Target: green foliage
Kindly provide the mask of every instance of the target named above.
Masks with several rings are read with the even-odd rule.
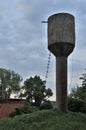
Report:
[[[1,68],[0,69],[0,97],[3,99],[9,99],[11,94],[17,92],[21,91],[20,90],[20,83],[22,80],[21,76],[17,73],[13,72],[15,71],[8,70]]]
[[[82,86],[81,87],[77,86],[77,87],[72,89],[70,96],[71,97],[77,99],[79,99],[85,102],[86,104],[86,74],[82,74],[82,77],[80,77],[80,80],[82,80]]]
[[[50,101],[45,101],[42,103],[41,104],[39,108],[41,110],[45,109],[49,109],[53,108],[53,107]]]
[[[15,111],[10,114],[9,117],[14,117],[14,116],[23,114],[21,109],[20,108],[16,108]]]
[[[46,89],[45,82],[46,81],[42,81],[42,80],[39,76],[36,76],[32,78],[31,76],[28,80],[27,78],[25,82],[24,81],[24,86],[23,87],[24,93],[20,95],[23,97],[26,97],[27,102],[31,103],[30,104],[30,105],[39,106],[40,106],[40,105],[42,102],[43,101],[47,98],[50,98],[48,97],[52,96],[53,93],[52,93],[51,89],[47,88],[49,89]]]
[[[79,99],[85,102],[86,102],[86,87],[84,86],[85,87],[80,87],[76,86],[78,87],[72,89],[71,94],[68,96],[76,99]]]
[[[75,88],[73,88],[69,96],[69,103],[68,104],[69,110],[73,111],[82,112],[86,113],[86,74],[82,74],[82,77],[80,77],[80,80],[82,80],[82,85],[80,87],[78,86]]]
[[[72,98],[68,98],[68,108],[70,111],[77,112],[81,112],[86,113],[86,103],[79,99]]]
[[[22,108],[16,108],[14,112],[9,115],[9,117],[13,117],[17,115],[19,115],[31,113],[38,110],[38,108],[34,106],[32,106],[28,104],[27,104]]]
[[[69,97],[77,99],[80,99],[80,91],[78,86],[76,87],[75,87],[71,89],[71,93],[70,93]]]
[[[12,113],[11,112],[10,117],[14,117],[16,115],[26,114],[27,113],[31,113],[39,109],[48,109],[52,108],[52,106],[49,100],[48,102],[47,99],[48,98],[51,96],[52,96],[52,92],[50,88],[46,89],[45,82],[46,81],[42,81],[39,76],[35,76],[34,78],[31,77],[30,79],[26,79],[25,83],[24,81],[23,91],[24,93],[20,95],[26,97],[26,106],[23,108],[22,109],[16,108],[15,112]]]
[[[0,120],[0,130],[83,130],[81,129],[86,130],[86,114],[76,113],[71,112],[65,113],[61,113],[54,109],[50,110],[44,110],[35,112],[30,114],[26,114],[14,117],[15,118],[1,119]]]
[[[28,114],[29,113],[33,113],[34,111],[46,109],[52,109],[53,107],[50,101],[48,100],[49,101],[45,101],[42,103],[41,104],[39,107],[35,106],[32,105],[32,107],[29,103],[25,103],[27,104],[22,108],[16,108],[15,111],[10,114],[9,117],[13,117],[17,115]]]

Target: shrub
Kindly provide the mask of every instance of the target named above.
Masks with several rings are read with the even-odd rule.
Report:
[[[8,116],[13,117],[16,115],[21,115],[22,113],[22,109],[18,108],[16,108],[14,112],[13,112]]]
[[[70,111],[77,112],[81,112],[86,113],[86,103],[81,100],[73,98],[68,98],[68,108]]]
[[[26,104],[25,107],[21,108],[16,108],[14,112],[9,115],[11,117],[13,117],[17,115],[26,114],[31,113],[38,110],[38,108],[34,106],[30,106],[29,104]]]
[[[40,106],[39,108],[40,110],[45,109],[49,109],[53,108],[53,106],[50,101],[44,101]]]

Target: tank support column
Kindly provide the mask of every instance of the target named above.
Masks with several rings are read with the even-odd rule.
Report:
[[[67,57],[56,57],[56,107],[59,111],[63,111],[66,112],[67,110]]]

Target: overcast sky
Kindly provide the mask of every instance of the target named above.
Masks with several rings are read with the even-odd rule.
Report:
[[[47,26],[46,22],[45,24],[41,23],[41,21],[47,21],[48,17],[52,15],[52,14],[64,12],[69,13],[75,16],[76,34],[76,45],[74,50],[72,54],[69,56],[68,61],[68,90],[80,83],[79,78],[81,74],[85,72],[84,70],[86,67],[86,0],[74,0],[76,1],[70,0],[0,0],[0,68],[4,68],[13,70],[21,75],[24,79],[31,76],[37,75],[41,76],[42,79],[45,79],[45,75],[47,63],[48,54],[49,52],[47,48]],[[50,87],[55,93],[55,58],[52,53],[49,74],[47,82],[47,87]],[[53,99],[55,99],[55,95],[54,94]]]

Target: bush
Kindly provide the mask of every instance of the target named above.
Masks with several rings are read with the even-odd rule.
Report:
[[[26,104],[25,107],[21,108],[16,108],[14,112],[9,115],[11,117],[13,117],[17,115],[26,114],[31,113],[38,110],[38,108],[34,106],[30,106],[29,104]]]
[[[70,111],[77,112],[81,112],[86,113],[86,103],[81,100],[72,98],[68,98],[68,108]]]
[[[44,101],[40,106],[39,108],[40,110],[45,109],[49,109],[53,108],[53,106],[50,101]]]
[[[13,117],[16,115],[21,115],[22,113],[22,109],[18,108],[16,108],[14,112],[13,112],[8,116]]]
[[[49,109],[53,108],[53,106],[50,101],[45,101],[39,106],[41,107],[34,106],[34,103],[32,106],[28,103],[26,103],[26,105],[22,108],[16,108],[15,111],[10,114],[9,117],[13,117],[17,115],[26,114],[31,113],[35,111],[45,109]]]

